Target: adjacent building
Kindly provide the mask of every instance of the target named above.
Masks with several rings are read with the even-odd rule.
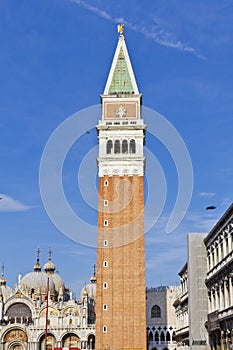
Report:
[[[176,330],[176,324],[175,311],[173,305],[174,302],[177,297],[178,286],[161,286],[156,288],[146,288],[146,303],[147,325],[147,346],[148,350],[175,350],[176,348],[175,334]]]
[[[56,268],[50,257],[48,261],[44,266],[43,272],[38,258],[33,270],[24,276],[19,275],[18,282],[14,290],[7,286],[6,280],[4,274],[4,267],[2,270],[2,276],[0,280],[0,350],[52,350],[56,347],[70,349],[68,348],[91,349],[95,349],[95,310],[96,276],[91,277],[90,284],[85,285],[81,292],[79,301],[74,300],[72,293],[65,285],[59,274],[55,272]]]
[[[206,328],[206,324],[208,309],[208,303],[207,292],[205,282],[207,270],[206,261],[206,251],[204,241],[206,234],[195,233],[193,234],[188,234],[187,239],[188,261],[179,273],[181,283],[180,292],[174,303],[174,306],[176,310],[177,324],[176,338],[177,344],[177,349],[182,350],[188,349],[195,350],[205,350],[209,349],[208,333]]]
[[[187,262],[180,271],[179,274],[180,280],[180,284],[176,299],[175,300],[173,305],[175,309],[176,321],[176,334],[175,339],[177,343],[177,349],[182,350],[189,349],[189,324],[188,301],[188,267]]]
[[[176,315],[176,338],[178,350],[193,349],[229,350],[233,348],[233,243],[233,203],[208,234],[188,234],[188,261],[179,273],[181,283],[180,292],[174,304]]]
[[[208,299],[209,303],[208,310],[208,319],[207,326],[210,338],[211,349],[233,349],[233,203],[220,219],[207,236],[204,241],[205,242],[207,257],[207,268],[206,285],[208,292]]]

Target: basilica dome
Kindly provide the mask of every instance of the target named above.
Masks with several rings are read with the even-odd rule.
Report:
[[[90,283],[85,285],[82,290],[80,294],[80,300],[82,300],[85,295],[88,295],[88,297],[94,300],[96,300],[96,277],[95,275],[91,277],[90,282]]]
[[[34,293],[47,294],[48,284],[49,286],[49,291],[51,296],[55,296],[56,292],[55,291],[55,285],[52,279],[50,277],[49,280],[49,284],[48,281],[48,275],[46,272],[42,272],[40,264],[38,259],[37,258],[37,262],[34,267],[34,271],[27,274],[22,278],[21,283],[21,289],[29,293]]]

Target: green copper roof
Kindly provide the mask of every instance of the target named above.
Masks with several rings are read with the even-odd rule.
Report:
[[[132,83],[128,69],[124,53],[123,52],[122,48],[121,47],[120,52],[117,61],[112,80],[109,91],[109,94],[119,93],[123,93],[127,92],[129,93],[133,93],[134,91]]]

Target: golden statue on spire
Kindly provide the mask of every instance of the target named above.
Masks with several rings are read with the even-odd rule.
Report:
[[[124,31],[124,24],[118,24],[117,29],[118,29],[118,33],[120,33],[120,35],[123,35]]]

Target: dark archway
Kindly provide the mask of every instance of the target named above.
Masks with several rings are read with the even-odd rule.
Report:
[[[42,335],[39,342],[39,348],[40,350],[44,350],[45,348],[45,343],[46,345],[46,350],[53,350],[55,346],[56,342],[56,338],[54,337],[55,336],[49,333],[47,336],[46,340],[45,338],[45,334]]]
[[[88,336],[88,349],[93,350],[91,349],[95,349],[95,336],[92,334]]]

